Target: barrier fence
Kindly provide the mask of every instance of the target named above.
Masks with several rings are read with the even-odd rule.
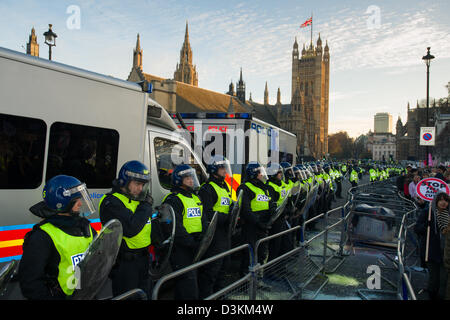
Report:
[[[253,249],[248,243],[174,272],[159,279],[153,290],[153,299],[158,299],[161,288],[169,282],[184,274],[198,269],[217,260],[247,251],[251,262],[246,275],[242,277],[236,277],[223,288],[206,298],[222,300],[267,300],[314,299],[328,282],[327,274],[335,272],[344,262],[349,253],[344,249],[347,244],[353,245],[355,241],[374,242],[369,238],[355,237],[355,229],[352,219],[356,216],[368,217],[373,220],[378,218],[390,222],[396,236],[388,241],[375,240],[396,249],[395,256],[390,258],[388,250],[385,255],[392,261],[393,266],[398,272],[396,281],[389,281],[395,290],[389,291],[361,289],[357,292],[365,299],[369,299],[368,294],[393,294],[399,299],[416,299],[410,280],[409,267],[406,263],[417,251],[417,244],[410,229],[414,226],[417,208],[413,202],[400,196],[393,187],[393,178],[380,182],[376,182],[352,188],[348,191],[348,200],[345,205],[320,214],[304,222],[300,225],[258,240]],[[259,254],[267,254],[260,250],[278,238],[288,239],[294,243],[293,249],[271,260],[266,259],[261,263],[257,263]],[[367,203],[389,209],[392,216],[387,217],[366,212],[358,212],[358,205]],[[320,232],[305,232],[307,225],[320,221],[322,229]]]

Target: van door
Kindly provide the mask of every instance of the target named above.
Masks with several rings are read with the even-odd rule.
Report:
[[[207,176],[206,171],[200,159],[182,137],[176,135],[158,131],[148,130],[149,144],[149,153],[150,169],[152,173],[152,177],[151,190],[153,199],[155,205],[160,205],[165,195],[169,193],[171,188],[171,176],[173,171],[178,164],[187,163],[197,171],[197,175],[201,184],[207,181]]]

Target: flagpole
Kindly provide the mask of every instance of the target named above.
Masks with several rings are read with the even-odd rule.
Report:
[[[313,29],[313,12],[311,15],[311,46],[312,48],[312,44],[313,42],[312,43]]]

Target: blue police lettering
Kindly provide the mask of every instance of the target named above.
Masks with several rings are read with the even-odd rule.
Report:
[[[269,201],[269,197],[268,196],[259,194],[258,196],[257,194],[257,201]]]
[[[192,208],[187,208],[187,218],[201,217],[201,213],[200,208],[196,207]]]
[[[81,254],[78,254],[71,256],[71,258],[73,269],[77,265],[82,261],[84,257],[84,253],[79,253]]]
[[[230,199],[226,197],[221,197],[221,205],[230,205]]]

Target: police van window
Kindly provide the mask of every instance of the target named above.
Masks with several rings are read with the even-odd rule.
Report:
[[[40,186],[42,182],[46,135],[47,126],[44,121],[39,119],[9,115],[0,113],[0,189],[34,189]]]
[[[46,180],[60,174],[72,175],[81,181],[86,183],[88,188],[111,188],[111,184],[115,177],[117,168],[118,149],[119,141],[119,134],[116,130],[87,126],[58,122],[51,124],[50,131],[49,148],[47,162]]]
[[[158,172],[159,181],[161,186],[166,189],[171,189],[171,176],[173,171],[178,164],[187,163],[196,170],[199,181],[201,183],[205,182],[206,178],[203,173],[199,164],[195,162],[195,158],[189,149],[184,145],[178,142],[160,138],[155,138],[154,141],[155,158]]]

